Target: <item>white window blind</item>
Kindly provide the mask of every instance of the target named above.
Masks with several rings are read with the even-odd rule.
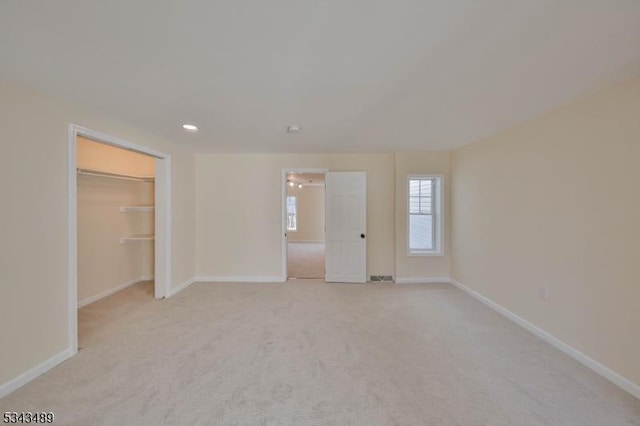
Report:
[[[297,203],[296,196],[286,196],[287,220],[287,231],[297,231]]]
[[[408,205],[408,233],[409,253],[418,254],[422,252],[435,252],[438,248],[436,245],[437,222],[436,213],[437,191],[438,183],[437,178],[409,177]]]

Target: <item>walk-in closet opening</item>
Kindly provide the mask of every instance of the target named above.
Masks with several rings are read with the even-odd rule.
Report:
[[[301,279],[305,278],[324,279],[325,273],[325,172],[305,172],[293,170],[286,173],[286,209],[287,279]]]
[[[164,154],[106,135],[71,125],[70,129],[69,164],[74,167],[69,172],[70,207],[69,216],[70,268],[72,277],[69,285],[70,313],[70,345],[74,353],[78,347],[90,347],[93,340],[99,338],[103,331],[126,321],[145,305],[167,295],[170,272],[169,263],[170,256],[168,240],[170,233],[169,188],[170,158]]]
[[[155,203],[155,159],[150,156],[108,145],[79,136],[76,147],[77,183],[77,198],[78,276],[77,281],[79,346],[86,345],[101,328],[119,318],[128,315],[139,306],[154,299],[154,279],[155,257],[154,253]]]

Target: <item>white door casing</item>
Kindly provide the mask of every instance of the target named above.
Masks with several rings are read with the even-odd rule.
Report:
[[[342,282],[363,283],[367,281],[366,272],[366,172],[326,172],[325,208],[326,242],[326,282]]]

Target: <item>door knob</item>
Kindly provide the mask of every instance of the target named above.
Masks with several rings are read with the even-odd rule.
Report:
[[[360,236],[363,240],[365,238],[365,234],[363,233],[364,234],[360,234]]]

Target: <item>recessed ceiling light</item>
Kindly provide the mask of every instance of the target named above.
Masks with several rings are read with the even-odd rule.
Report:
[[[197,132],[198,130],[197,126],[196,126],[192,124],[183,124],[182,126],[185,131],[192,132]]]
[[[287,128],[287,133],[291,133],[293,134],[298,133],[302,130],[301,129],[298,125],[292,125]]]

